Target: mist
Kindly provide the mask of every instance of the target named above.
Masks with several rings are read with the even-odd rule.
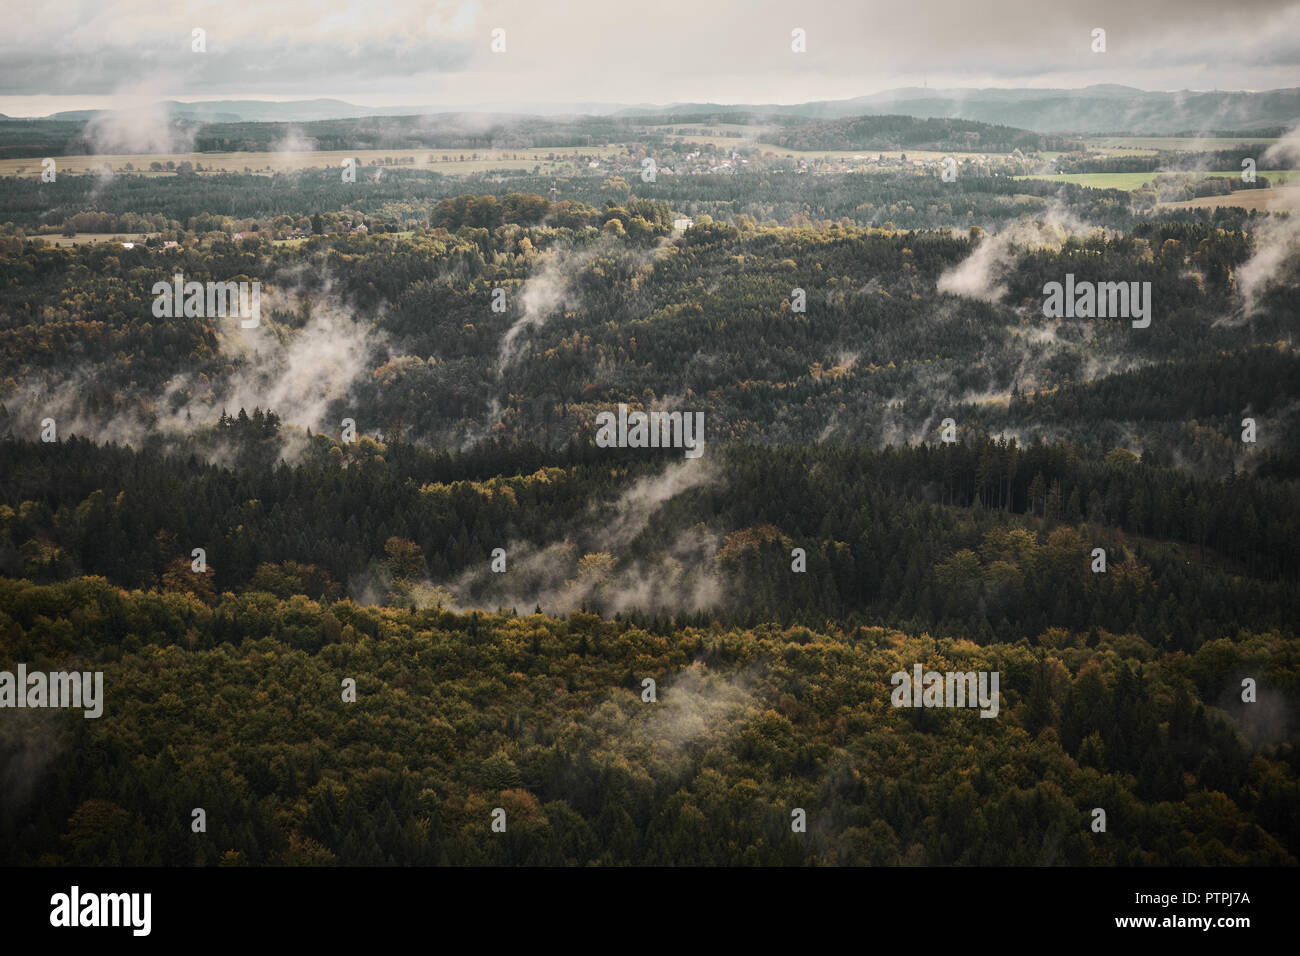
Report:
[[[1291,276],[1300,260],[1300,216],[1274,213],[1253,231],[1254,253],[1235,272],[1237,290],[1241,298],[1243,318],[1248,318],[1260,310],[1261,301],[1269,286],[1282,284]]]
[[[735,674],[719,674],[711,671],[701,662],[697,661],[677,673],[656,681],[657,702],[645,705],[638,699],[630,716],[625,712],[609,713],[605,719],[594,715],[593,720],[608,740],[620,740],[622,745],[646,750],[660,760],[676,760],[693,745],[734,736],[746,722],[760,713],[754,669],[750,668]]]
[[[500,345],[497,363],[498,377],[519,358],[523,347],[519,340],[527,330],[542,328],[554,313],[563,306],[570,311],[581,311],[585,306],[576,281],[585,268],[600,256],[612,256],[633,270],[643,269],[668,252],[672,245],[664,243],[647,249],[641,249],[602,236],[593,243],[576,248],[570,246],[549,251],[540,257],[540,269],[529,276],[517,294],[521,313],[504,335]]]
[[[1092,228],[1070,212],[1058,201],[1054,201],[1039,215],[1012,221],[996,233],[984,235],[966,260],[942,272],[936,283],[937,291],[996,304],[1002,300],[1007,291],[1005,280],[1015,265],[1018,252],[1023,249],[1060,249],[1071,234],[1088,233]]]
[[[360,320],[333,291],[327,278],[322,292],[303,292],[294,273],[287,272],[263,285],[261,325],[247,330],[227,318],[216,320],[220,364],[230,371],[180,372],[153,392],[126,395],[129,405],[114,413],[91,413],[85,395],[96,387],[93,374],[87,367],[29,375],[1,400],[11,414],[15,434],[36,437],[42,418],[54,418],[60,440],[73,435],[140,448],[150,436],[178,439],[215,424],[223,411],[235,415],[239,409],[274,411],[284,425],[298,427],[282,430],[280,455],[292,461],[305,446],[304,430],[336,429],[340,423],[326,418],[330,406],[348,396],[354,383],[371,368],[371,357],[386,352],[386,339],[371,323]],[[297,313],[308,298],[311,306],[309,319],[297,330],[268,318],[277,312]],[[195,451],[217,465],[231,463],[233,450],[218,444],[201,443]]]
[[[671,463],[659,474],[639,478],[611,504],[593,503],[584,519],[561,538],[542,545],[516,541],[503,545],[508,559],[505,573],[491,573],[487,554],[481,564],[444,583],[426,582],[422,591],[428,601],[436,597],[455,610],[541,607],[546,613],[561,614],[592,605],[607,613],[631,611],[695,612],[724,604],[725,585],[714,564],[720,542],[714,534],[700,525],[675,530],[663,545],[621,567],[617,557],[650,528],[661,509],[686,492],[712,485],[720,479],[717,470],[705,457]]]
[[[82,134],[96,154],[163,154],[186,153],[193,151],[196,133],[170,121],[162,103],[155,103],[97,114],[88,121]]]

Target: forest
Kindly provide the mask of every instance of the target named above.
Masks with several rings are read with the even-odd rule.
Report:
[[[1294,865],[1300,859],[1297,616],[1300,611],[1300,399],[1294,218],[1254,209],[1163,209],[1170,197],[1230,188],[1167,178],[1131,192],[1033,180],[1033,151],[1074,149],[1075,142],[959,120],[783,119],[772,131],[803,155],[719,147],[734,165],[643,180],[642,158],[685,171],[690,149],[643,117],[516,123],[517,144],[580,150],[615,139],[616,157],[573,154],[564,176],[517,168],[457,175],[385,165],[344,184],[336,170],[129,173],[0,177],[0,668],[103,671],[106,712],[0,711],[0,865]],[[892,707],[890,674],[914,667],[1000,673],[999,714]],[[1152,324],[1044,317],[1043,286],[1068,274],[1083,282],[1151,282]],[[596,416],[617,406],[704,415],[705,453],[596,446]],[[259,281],[263,311],[256,329],[219,317],[155,318],[152,287],[178,274],[197,282]],[[848,170],[810,151],[853,148],[997,151],[946,183],[933,165]],[[452,150],[465,129],[371,119],[302,124],[321,149],[441,134]],[[283,124],[205,124],[212,149],[266,148]],[[57,131],[35,123],[25,141],[37,150]]]
[[[722,460],[672,461],[666,452],[621,452],[618,467],[591,443],[554,450],[499,445],[463,457],[363,439],[355,453],[318,434],[304,464],[225,469],[151,451],[105,448],[74,439],[57,452],[42,443],[8,443],[3,477],[9,498],[0,508],[0,571],[42,583],[94,574],[124,588],[174,587],[208,596],[266,588],[281,596],[370,595],[388,602],[554,611],[697,610],[723,622],[870,620],[982,641],[1036,639],[1047,629],[1138,628],[1152,643],[1190,651],[1239,625],[1292,632],[1300,570],[1291,542],[1300,526],[1295,482],[1239,476],[1209,481],[1138,461],[1125,451],[1092,461],[1072,447],[983,440],[931,449],[781,448],[733,445],[717,453]],[[232,421],[233,441],[264,445],[278,424],[259,411]],[[482,572],[496,546],[525,566],[499,580]],[[663,590],[627,603],[619,590],[639,574]],[[210,567],[202,576],[189,573],[191,548],[204,547]],[[790,573],[792,548],[807,552],[807,572]],[[1090,571],[1092,548],[1107,550],[1106,573]]]
[[[1295,643],[1272,631],[1216,638],[1192,654],[1157,650],[1135,634],[1048,632],[1041,642],[977,646],[965,640],[911,636],[883,627],[679,626],[664,633],[575,611],[566,618],[390,609],[252,593],[208,603],[189,593],[123,591],[93,576],[50,586],[0,578],[5,647],[21,659],[73,654],[105,672],[109,711],[99,720],[35,710],[5,724],[4,751],[20,757],[28,773],[5,788],[3,862],[54,865],[568,865],[1183,865],[1294,864],[1299,841],[1295,741],[1281,739],[1281,702],[1296,691]],[[992,668],[1003,676],[1001,717],[889,707],[887,674],[921,659],[930,667]],[[1230,702],[1243,674],[1259,680],[1261,712]],[[505,809],[507,832],[485,839],[491,811]],[[188,824],[194,807],[206,810],[208,831],[195,835]],[[1091,811],[1099,806],[1109,815],[1106,833],[1090,832]],[[807,833],[790,829],[795,808],[807,812]],[[353,675],[356,702],[343,702],[339,687]],[[657,702],[643,703],[644,679],[657,681]]]
[[[574,147],[654,136],[645,128],[658,118],[573,117],[569,118],[440,114],[427,116],[394,116],[290,122],[210,122],[180,116],[168,117],[164,124],[180,152],[273,151],[290,138],[302,148],[316,150],[387,149],[465,149]],[[0,159],[108,152],[100,147],[95,120],[46,120],[34,121],[0,120]],[[695,116],[674,121],[690,122]]]
[[[766,140],[778,145],[799,150],[901,149],[997,153],[1082,150],[1082,145],[1077,139],[1036,133],[1032,131],[959,119],[921,119],[904,115],[873,115],[787,126],[765,136]]]
[[[1219,476],[1259,467],[1294,477],[1296,364],[1289,338],[1295,311],[1284,284],[1247,284],[1267,216],[1240,210],[1142,222],[1129,231],[1066,232],[1050,209],[1021,229],[1021,246],[979,229],[907,231],[881,227],[772,228],[738,216],[733,224],[703,216],[683,235],[672,232],[673,203],[619,194],[596,205],[524,194],[456,197],[433,206],[429,223],[411,236],[322,234],[286,244],[247,232],[237,241],[210,220],[174,248],[104,244],[58,248],[14,239],[0,258],[0,420],[29,440],[48,413],[76,432],[169,433],[212,428],[221,412],[270,406],[298,442],[307,426],[334,432],[349,415],[373,438],[397,428],[406,440],[446,445],[495,437],[555,446],[590,433],[596,413],[621,401],[640,407],[675,396],[707,413],[710,440],[800,443],[808,438],[876,444],[935,437],[945,417],[967,431],[1074,442],[1102,456],[1120,446],[1168,463],[1177,460]],[[179,272],[196,280],[258,279],[267,291],[265,331],[235,339],[218,318],[159,324],[151,314],[152,285]],[[1152,282],[1154,322],[1140,334],[1118,319],[1084,323],[1042,318],[1042,285],[1067,273],[1101,282],[1115,275]],[[1256,421],[1258,441],[1240,441],[1244,417]],[[303,421],[304,389],[312,393],[313,421]]]
[[[46,189],[33,177],[0,177],[0,238],[66,230],[106,232],[166,231],[172,233],[234,231],[227,220],[259,223],[285,216],[288,226],[322,214],[333,224],[327,232],[348,231],[338,224],[383,221],[402,231],[424,226],[438,201],[465,196],[529,194],[596,206],[633,199],[668,202],[679,213],[731,222],[742,216],[764,224],[798,226],[823,223],[914,229],[962,227],[1008,222],[1061,206],[1089,222],[1115,229],[1130,229],[1135,222],[1128,193],[1011,177],[1032,172],[1029,162],[1000,161],[996,168],[961,166],[956,182],[942,183],[938,169],[887,169],[871,173],[829,171],[819,175],[802,175],[797,160],[763,158],[753,171],[659,177],[652,186],[639,180],[643,151],[628,156],[629,170],[619,174],[590,174],[574,165],[563,175],[540,175],[521,169],[459,177],[428,170],[383,167],[383,176],[343,187],[338,171],[309,169],[271,174],[178,172],[164,175],[63,175]],[[678,153],[655,153],[661,163],[671,164]],[[1215,210],[1221,217],[1242,216],[1243,210]]]
[[[716,114],[701,110],[628,116],[543,117],[446,113],[416,116],[389,116],[297,122],[210,122],[175,116],[165,123],[179,152],[274,151],[288,140],[299,144],[298,148],[324,151],[360,149],[441,149],[470,150],[579,147],[615,143],[664,144],[673,130],[700,124],[760,124],[767,142],[798,149],[913,148],[998,152],[1068,148],[1079,141],[968,120],[920,119],[909,116],[876,116],[811,122],[745,113]],[[0,120],[0,159],[100,153],[100,124],[93,120]]]

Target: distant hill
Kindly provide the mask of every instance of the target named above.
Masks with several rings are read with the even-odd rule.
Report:
[[[357,106],[334,98],[283,102],[252,100],[228,100],[187,103],[176,101],[163,101],[157,106],[170,119],[228,123],[280,121],[293,122],[341,118],[352,118],[395,113],[423,112],[425,110],[408,108],[394,110]],[[84,122],[109,111],[95,110],[61,111],[44,118],[57,121]]]
[[[616,140],[634,126],[732,123],[782,127],[780,144],[809,149],[939,149],[1005,151],[1015,148],[1046,148],[1041,137],[1103,134],[1184,135],[1225,133],[1271,135],[1300,124],[1300,88],[1255,92],[1153,92],[1117,85],[1100,85],[1077,89],[894,90],[857,98],[786,105],[683,103],[666,105],[558,104],[512,108],[466,107],[456,112],[443,107],[365,107],[334,99],[292,101],[228,100],[192,103],[168,100],[157,105],[167,121],[205,149],[266,148],[268,137],[286,136],[290,123],[315,140],[316,148],[362,148],[362,141],[375,145],[474,148],[493,144],[566,146]],[[60,112],[41,119],[0,118],[0,158],[96,151],[81,129],[92,120],[114,118],[120,111],[77,110]],[[925,127],[906,118],[978,125]],[[254,129],[251,124],[281,124],[282,129]],[[394,117],[427,117],[417,124]]]
[[[1253,92],[1150,92],[1122,86],[1106,85],[1074,90],[898,90],[845,102],[851,112],[888,109],[915,116],[963,118],[1036,130],[1041,132],[1166,134],[1220,130],[1249,130],[1264,127],[1290,126],[1300,122],[1300,89]]]
[[[717,122],[728,116],[745,115],[781,119],[835,119],[858,115],[888,113],[925,118],[964,119],[1043,132],[1087,134],[1126,133],[1153,135],[1220,130],[1243,131],[1281,126],[1288,127],[1300,122],[1300,88],[1255,92],[1152,92],[1119,85],[1097,85],[1079,89],[1018,89],[944,90],[906,88],[844,100],[812,102],[796,105],[725,105],[694,103],[624,108],[616,116],[663,115],[676,122],[678,117],[710,116]]]
[[[764,135],[764,140],[790,149],[803,150],[925,150],[1008,153],[1014,151],[1068,150],[1075,144],[1063,137],[1055,137],[1032,131],[968,120],[941,118],[919,118],[901,115],[876,115],[789,125]]]

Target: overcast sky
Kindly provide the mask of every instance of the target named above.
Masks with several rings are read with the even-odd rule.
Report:
[[[37,116],[63,109],[120,106],[160,99],[289,99],[333,97],[364,105],[472,107],[556,103],[786,103],[846,98],[898,87],[1072,87],[1112,82],[1148,89],[1268,89],[1300,86],[1300,0],[890,0],[725,0],[367,0],[360,2],[289,0],[155,3],[144,0],[5,0],[5,28],[0,37],[0,113]],[[806,30],[807,53],[791,52],[791,30]],[[1107,53],[1093,53],[1091,31],[1106,29]],[[191,51],[191,30],[206,30],[207,52]],[[492,53],[492,29],[505,29],[506,53]]]

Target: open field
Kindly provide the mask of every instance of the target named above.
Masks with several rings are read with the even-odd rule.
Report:
[[[1088,148],[1098,150],[1121,150],[1131,155],[1134,151],[1147,154],[1160,150],[1190,151],[1194,152],[1224,150],[1239,145],[1270,145],[1279,141],[1275,138],[1260,137],[1194,138],[1190,137],[1133,136],[1129,137],[1099,137],[1086,140]]]
[[[699,147],[706,147],[719,151],[739,148],[743,146],[748,147],[753,147],[757,145],[753,138],[740,138],[723,136],[697,135],[675,135],[669,134],[665,139],[676,147],[691,145]]]
[[[1116,189],[1129,191],[1137,189],[1147,183],[1152,182],[1159,173],[1137,172],[1125,173],[1083,173],[1059,174],[1019,177],[1025,179],[1038,179],[1055,182],[1070,183],[1093,188]],[[1300,173],[1293,170],[1258,170],[1257,175],[1281,183],[1297,177]],[[1200,174],[1209,177],[1238,177],[1240,172],[1228,171],[1215,171]]]
[[[593,156],[604,162],[627,154],[623,147],[605,145],[577,148],[470,151],[412,150],[378,150],[156,154],[110,154],[55,156],[58,172],[83,175],[107,167],[114,173],[158,177],[176,176],[174,169],[151,170],[152,163],[190,163],[200,175],[221,172],[246,172],[268,175],[305,169],[339,168],[344,158],[359,158],[358,178],[372,177],[390,164],[377,165],[378,160],[412,159],[412,163],[392,163],[391,168],[432,170],[450,175],[463,175],[508,169],[539,169],[542,174],[586,171]],[[998,158],[1001,154],[912,150],[823,150],[801,151],[766,143],[754,143],[726,137],[674,138],[679,145],[695,144],[725,149],[748,145],[781,157],[866,164],[881,156],[933,162],[951,155],[959,161]],[[0,160],[0,176],[40,176],[40,160],[24,158]]]
[[[465,174],[497,169],[530,169],[539,165],[545,170],[558,170],[584,157],[608,158],[625,152],[621,147],[592,146],[579,148],[488,150],[372,150],[155,154],[98,154],[55,157],[58,171],[81,174],[101,169],[106,165],[115,173],[131,173],[160,176],[174,175],[173,170],[151,171],[151,163],[189,163],[205,172],[252,172],[269,174],[311,168],[339,168],[345,158],[354,157],[360,160],[359,176],[374,175],[379,160],[412,159],[398,167],[430,169],[449,174]],[[0,160],[0,176],[25,175],[40,176],[41,164],[37,158]]]
[[[156,237],[161,234],[155,232],[147,233],[118,233],[79,233],[74,236],[68,237],[57,234],[32,234],[27,238],[39,238],[52,245],[60,247],[77,246],[110,242],[139,242],[142,236],[146,238]]]
[[[1287,187],[1250,190],[1238,190],[1229,195],[1202,197],[1194,199],[1160,204],[1161,209],[1236,207],[1251,210],[1300,210],[1300,187],[1288,186]]]
[[[27,238],[39,238],[52,245],[59,247],[77,246],[115,242],[139,242],[142,237],[149,238],[157,237],[161,233],[151,232],[140,234],[110,233],[80,233],[70,237],[54,234],[32,234]],[[309,241],[305,238],[272,240],[276,245],[292,247],[301,245]],[[385,234],[394,238],[409,238],[413,233],[408,231]]]
[[[674,141],[686,141],[706,143],[717,146],[744,144],[750,144],[770,130],[770,126],[718,123],[720,124],[708,124],[688,123],[686,124],[666,124],[644,127],[649,132],[661,134]]]
[[[818,150],[800,151],[769,143],[760,142],[754,145],[762,152],[790,158],[817,159],[827,158],[832,160],[851,162],[856,158],[859,162],[874,161],[879,156],[897,159],[906,156],[908,160],[934,161],[950,156],[960,161],[968,159],[979,161],[1004,158],[1005,154],[991,153],[913,150],[890,150],[868,149],[844,150]]]

